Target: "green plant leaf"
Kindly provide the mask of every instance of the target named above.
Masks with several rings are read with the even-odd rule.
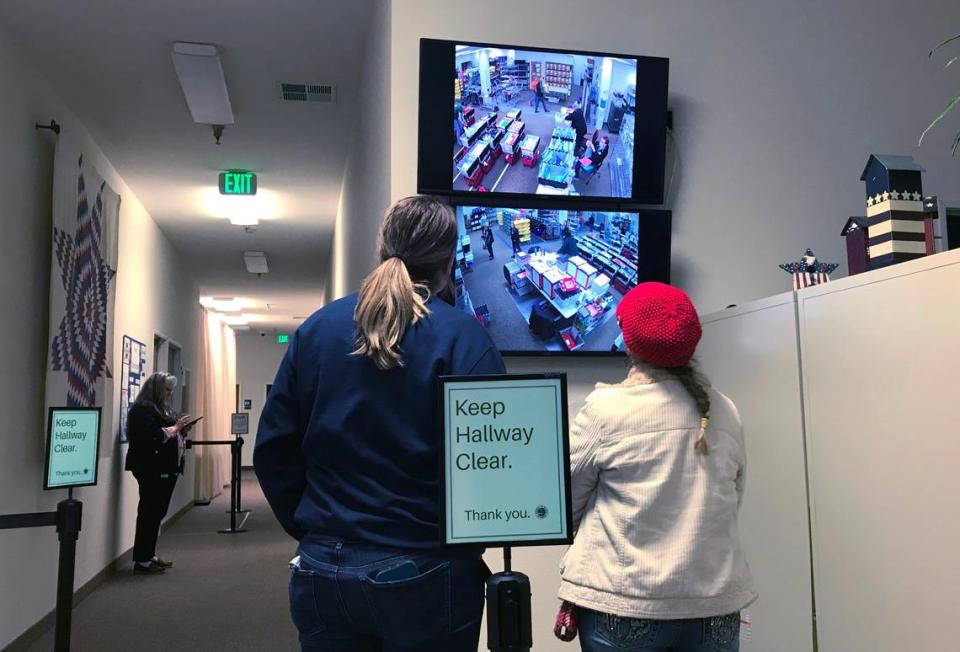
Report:
[[[960,39],[960,34],[958,34],[953,36],[946,39],[937,45],[928,53],[928,57],[932,57],[935,52],[942,47],[955,40]]]
[[[919,138],[918,145],[922,144],[923,139],[928,132],[952,110],[960,101],[960,93],[951,99],[944,111],[935,119],[930,124],[923,132]]]

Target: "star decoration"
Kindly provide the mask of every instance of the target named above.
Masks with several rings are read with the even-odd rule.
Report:
[[[914,192],[913,195],[913,200],[916,201],[920,201],[921,199],[921,194],[918,192]]]
[[[779,267],[790,274],[805,273],[821,273],[829,275],[840,265],[836,263],[822,263],[809,247],[805,252],[804,256],[798,261],[781,264]]]
[[[884,191],[881,195],[883,201],[887,201],[889,197],[890,193],[888,191]]]
[[[894,200],[899,200],[901,195],[898,191],[894,190],[892,191],[891,192],[891,198]]]
[[[869,206],[873,206],[875,202],[873,195],[867,198],[867,205]]]
[[[116,273],[103,259],[101,252],[102,223],[101,216],[103,209],[102,193],[106,182],[99,187],[92,211],[89,206],[82,167],[84,159],[81,155],[79,164],[76,232],[72,235],[60,229],[54,229],[55,252],[66,296],[65,313],[51,347],[50,358],[51,370],[67,372],[67,407],[90,407],[96,404],[96,381],[106,370],[109,287]]]

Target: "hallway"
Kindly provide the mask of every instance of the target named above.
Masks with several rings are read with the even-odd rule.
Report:
[[[251,471],[246,471],[243,486],[243,505],[253,510],[247,522],[247,533],[228,535],[217,533],[228,521],[229,490],[215,499],[210,505],[192,508],[160,537],[159,555],[174,562],[175,567],[158,576],[133,575],[128,566],[105,582],[75,607],[73,618],[73,650],[80,652],[203,650],[260,651],[297,649],[297,634],[289,618],[287,595],[287,561],[294,555],[295,542],[283,532],[270,510]],[[25,650],[39,652],[53,649],[53,629]]]

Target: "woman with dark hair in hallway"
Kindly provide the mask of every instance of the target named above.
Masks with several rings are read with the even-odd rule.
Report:
[[[291,562],[290,607],[303,650],[367,652],[413,652],[418,650],[477,651],[488,572],[478,547],[455,552],[440,549],[439,478],[438,375],[504,373],[504,362],[481,324],[453,304],[451,277],[459,234],[455,214],[447,204],[433,198],[413,197],[401,200],[389,210],[379,232],[379,265],[364,281],[360,292],[324,306],[296,330],[282,363],[261,417],[254,454],[254,468],[268,501],[284,529],[299,541],[298,556]]]
[[[579,630],[583,652],[736,652],[739,648],[740,611],[758,597],[739,541],[738,512],[744,494],[746,459],[743,430],[735,405],[694,370],[691,360],[702,333],[698,314],[685,292],[661,283],[642,283],[627,294],[616,310],[632,365],[626,380],[616,385],[598,384],[571,427],[571,478],[576,538],[562,561],[560,597],[565,601],[558,618],[556,634],[567,641]]]
[[[177,382],[176,377],[161,371],[151,375],[145,382],[128,413],[127,424],[128,447],[125,468],[133,473],[139,485],[139,498],[133,554],[134,572],[151,574],[163,572],[174,564],[156,557],[156,547],[161,523],[167,512],[178,476],[183,473],[185,444],[184,437],[190,428],[190,416],[186,415],[177,418],[170,407],[171,397]]]

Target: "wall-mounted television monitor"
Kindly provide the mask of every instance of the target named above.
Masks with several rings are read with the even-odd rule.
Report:
[[[579,354],[619,355],[624,347],[614,312],[626,292],[642,281],[670,281],[671,212],[663,210],[616,211],[608,210],[572,210],[568,208],[520,208],[500,206],[461,205],[456,207],[460,236],[454,273],[457,306],[481,321],[502,353],[518,355]]]
[[[669,59],[664,58],[422,39],[420,57],[418,192],[458,196],[481,191],[496,197],[535,197],[547,201],[562,198],[584,198],[640,204],[661,204],[663,197]]]

